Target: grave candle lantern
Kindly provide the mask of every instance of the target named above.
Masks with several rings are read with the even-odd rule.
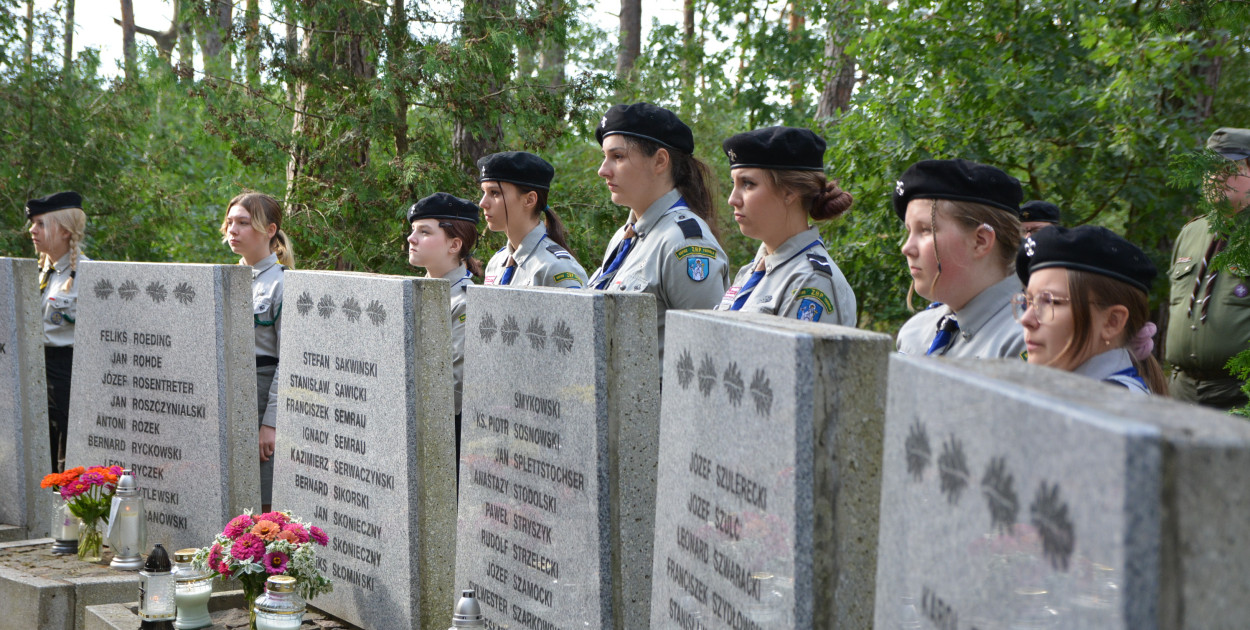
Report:
[[[206,628],[212,625],[212,619],[207,606],[212,593],[212,580],[207,572],[196,568],[193,563],[194,556],[197,550],[193,548],[177,550],[174,557],[174,568],[176,615],[174,626],[175,630],[186,630]]]
[[[266,592],[256,599],[255,606],[256,630],[298,630],[302,622],[302,618],[305,611],[305,601],[294,592],[296,581],[293,577],[282,575],[273,575],[266,580]]]
[[[172,622],[176,617],[175,582],[168,554],[161,544],[157,543],[148,556],[147,560],[139,574],[140,579],[139,616],[141,620],[140,630],[172,630]]]
[[[139,570],[144,566],[141,551],[146,545],[146,513],[143,499],[140,495],[131,470],[125,469],[119,479],[113,500],[109,522],[109,543],[115,555],[109,566],[121,570]]]
[[[53,554],[62,555],[76,554],[78,546],[79,520],[69,508],[68,504],[60,494],[59,490],[52,490],[55,496],[51,522],[50,536],[54,539],[51,550]]]
[[[479,605],[476,599],[474,590],[464,590],[454,610],[452,625],[449,630],[454,630],[458,628],[485,628],[484,618]]]

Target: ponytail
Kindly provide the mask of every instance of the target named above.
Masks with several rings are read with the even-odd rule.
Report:
[[[279,228],[270,242],[270,250],[277,255],[278,263],[287,268],[294,268],[295,264],[295,260],[293,250],[293,244],[289,237]]]
[[[571,255],[576,256],[567,241],[567,231],[562,221],[558,215],[548,204],[549,190],[535,188],[513,183],[512,185],[517,189],[519,196],[523,197],[532,191],[537,196],[536,207],[543,216],[542,219],[544,223],[548,238],[570,253]]]

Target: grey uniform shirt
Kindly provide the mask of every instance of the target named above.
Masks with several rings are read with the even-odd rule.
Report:
[[[440,277],[451,282],[450,293],[451,327],[455,414],[459,415],[461,411],[464,347],[465,340],[466,300],[466,287],[472,283],[472,276],[465,265],[461,265]]]
[[[253,281],[252,286],[254,314],[255,344],[255,354],[258,356],[279,357],[280,333],[283,293],[283,267],[277,263],[277,254],[271,254],[252,266]],[[279,381],[276,370],[270,389],[268,406],[262,421],[263,426],[276,427],[277,398]]]
[[[1115,348],[1092,357],[1072,371],[1077,374],[1121,386],[1134,393],[1151,393],[1144,383],[1131,375],[1119,374],[1133,367],[1132,374],[1137,374],[1128,350],[1124,348]]]
[[[728,258],[704,221],[693,213],[681,200],[680,194],[674,189],[655,201],[633,225],[637,235],[627,257],[614,273],[605,273],[625,235],[626,225],[617,230],[607,248],[604,260],[588,282],[587,288],[596,289],[602,281],[607,280],[605,290],[651,293],[657,298],[658,344],[661,361],[663,356],[665,316],[667,309],[712,309],[719,303],[728,287]]]
[[[51,347],[73,347],[75,326],[77,315],[77,283],[67,290],[66,285],[73,271],[71,267],[70,253],[66,253],[51,265],[51,270],[47,277],[47,284],[41,294],[43,315],[44,345]],[[80,254],[77,259],[79,262],[91,260]],[[41,269],[41,275],[47,268]]]
[[[765,266],[764,276],[753,288],[740,310],[750,312],[757,312],[810,321],[821,321],[852,327],[856,325],[856,297],[841,271],[832,261],[821,241],[817,228],[810,227],[785,241],[772,255],[766,255],[765,248],[761,245],[754,260],[740,269],[716,310],[728,311],[752,276],[762,258]]]
[[[484,272],[484,285],[501,285],[509,256],[516,260],[517,267],[508,286],[520,287],[539,286],[579,289],[586,285],[586,274],[584,269],[570,253],[548,237],[545,224],[541,222],[529,232],[514,251],[510,245],[506,245],[491,257]]]
[[[947,346],[946,351],[934,354],[949,357],[998,358],[1022,358],[1025,348],[1022,326],[1013,318],[1010,300],[1012,296],[1023,289],[1016,275],[1012,273],[997,283],[985,289],[970,301],[956,314],[959,330],[951,344]],[[940,320],[952,312],[948,306],[942,305],[918,313],[906,322],[897,335],[896,345],[899,352],[906,355],[924,356],[936,336]]]

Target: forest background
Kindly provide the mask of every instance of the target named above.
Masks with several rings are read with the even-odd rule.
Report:
[[[1121,233],[1150,253],[1161,271],[1152,300],[1161,326],[1166,321],[1169,249],[1182,224],[1208,208],[1200,184],[1215,162],[1200,151],[1207,136],[1219,126],[1250,127],[1250,5],[1245,0],[1165,2],[1161,0],[683,0],[680,23],[653,22],[642,40],[641,0],[620,0],[619,28],[604,28],[602,5],[576,0],[265,0],[167,0],[174,20],[154,25],[121,0],[116,36],[124,42],[124,74],[107,79],[96,51],[72,52],[75,0],[59,0],[47,11],[26,0],[0,0],[0,255],[32,257],[22,212],[25,199],[68,188],[82,192],[90,219],[86,250],[100,260],[236,263],[218,232],[228,199],[245,188],[284,198],[299,268],[414,274],[405,257],[406,208],[436,190],[478,199],[472,163],[483,154],[513,149],[537,152],[557,167],[550,202],[569,227],[572,248],[588,272],[597,267],[605,245],[628,211],[612,204],[596,170],[602,157],[592,132],[603,112],[614,103],[648,100],[676,111],[695,130],[696,155],[713,166],[720,182],[718,225],[734,269],[749,262],[756,248],[738,232],[724,200],[731,188],[720,141],[734,133],[775,124],[812,127],[828,140],[827,169],[857,200],[849,214],[821,228],[826,244],[858,295],[860,327],[893,333],[907,317],[907,267],[898,249],[904,232],[889,203],[895,178],[916,159],[961,157],[1000,166],[1022,181],[1026,197],[1059,204],[1066,224],[1098,223]],[[484,259],[504,242],[483,225],[477,255]],[[1230,247],[1230,258],[1250,260],[1244,237]]]

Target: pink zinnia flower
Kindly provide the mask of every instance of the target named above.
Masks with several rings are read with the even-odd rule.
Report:
[[[75,479],[75,480],[61,489],[62,498],[69,499],[79,496],[90,489],[90,485],[85,483],[80,479]]]
[[[243,533],[235,542],[231,548],[231,555],[235,558],[241,560],[250,560],[259,561],[265,556],[265,545],[263,540],[254,534],[248,533]]]
[[[309,542],[309,535],[307,530],[301,525],[297,523],[287,523],[282,526],[282,531],[285,533],[292,533],[296,538],[298,543],[302,544]]]
[[[324,531],[317,526],[313,525],[310,531],[311,539],[318,544],[325,546],[328,544],[328,537]]]
[[[281,525],[287,523],[290,519],[286,514],[278,511],[273,511],[259,515],[257,522],[267,520]]]
[[[272,551],[264,556],[263,563],[268,574],[272,575],[281,574],[285,571],[288,561],[288,556],[280,551]]]
[[[223,531],[223,535],[229,538],[234,539],[246,532],[253,526],[252,518],[247,515],[240,515],[229,522]]]
[[[222,572],[219,567],[221,566],[222,550],[219,544],[214,543],[207,557],[207,563],[210,569],[215,571]]]
[[[103,485],[106,483],[106,479],[102,473],[93,470],[82,475],[79,479],[80,481],[89,485]]]

